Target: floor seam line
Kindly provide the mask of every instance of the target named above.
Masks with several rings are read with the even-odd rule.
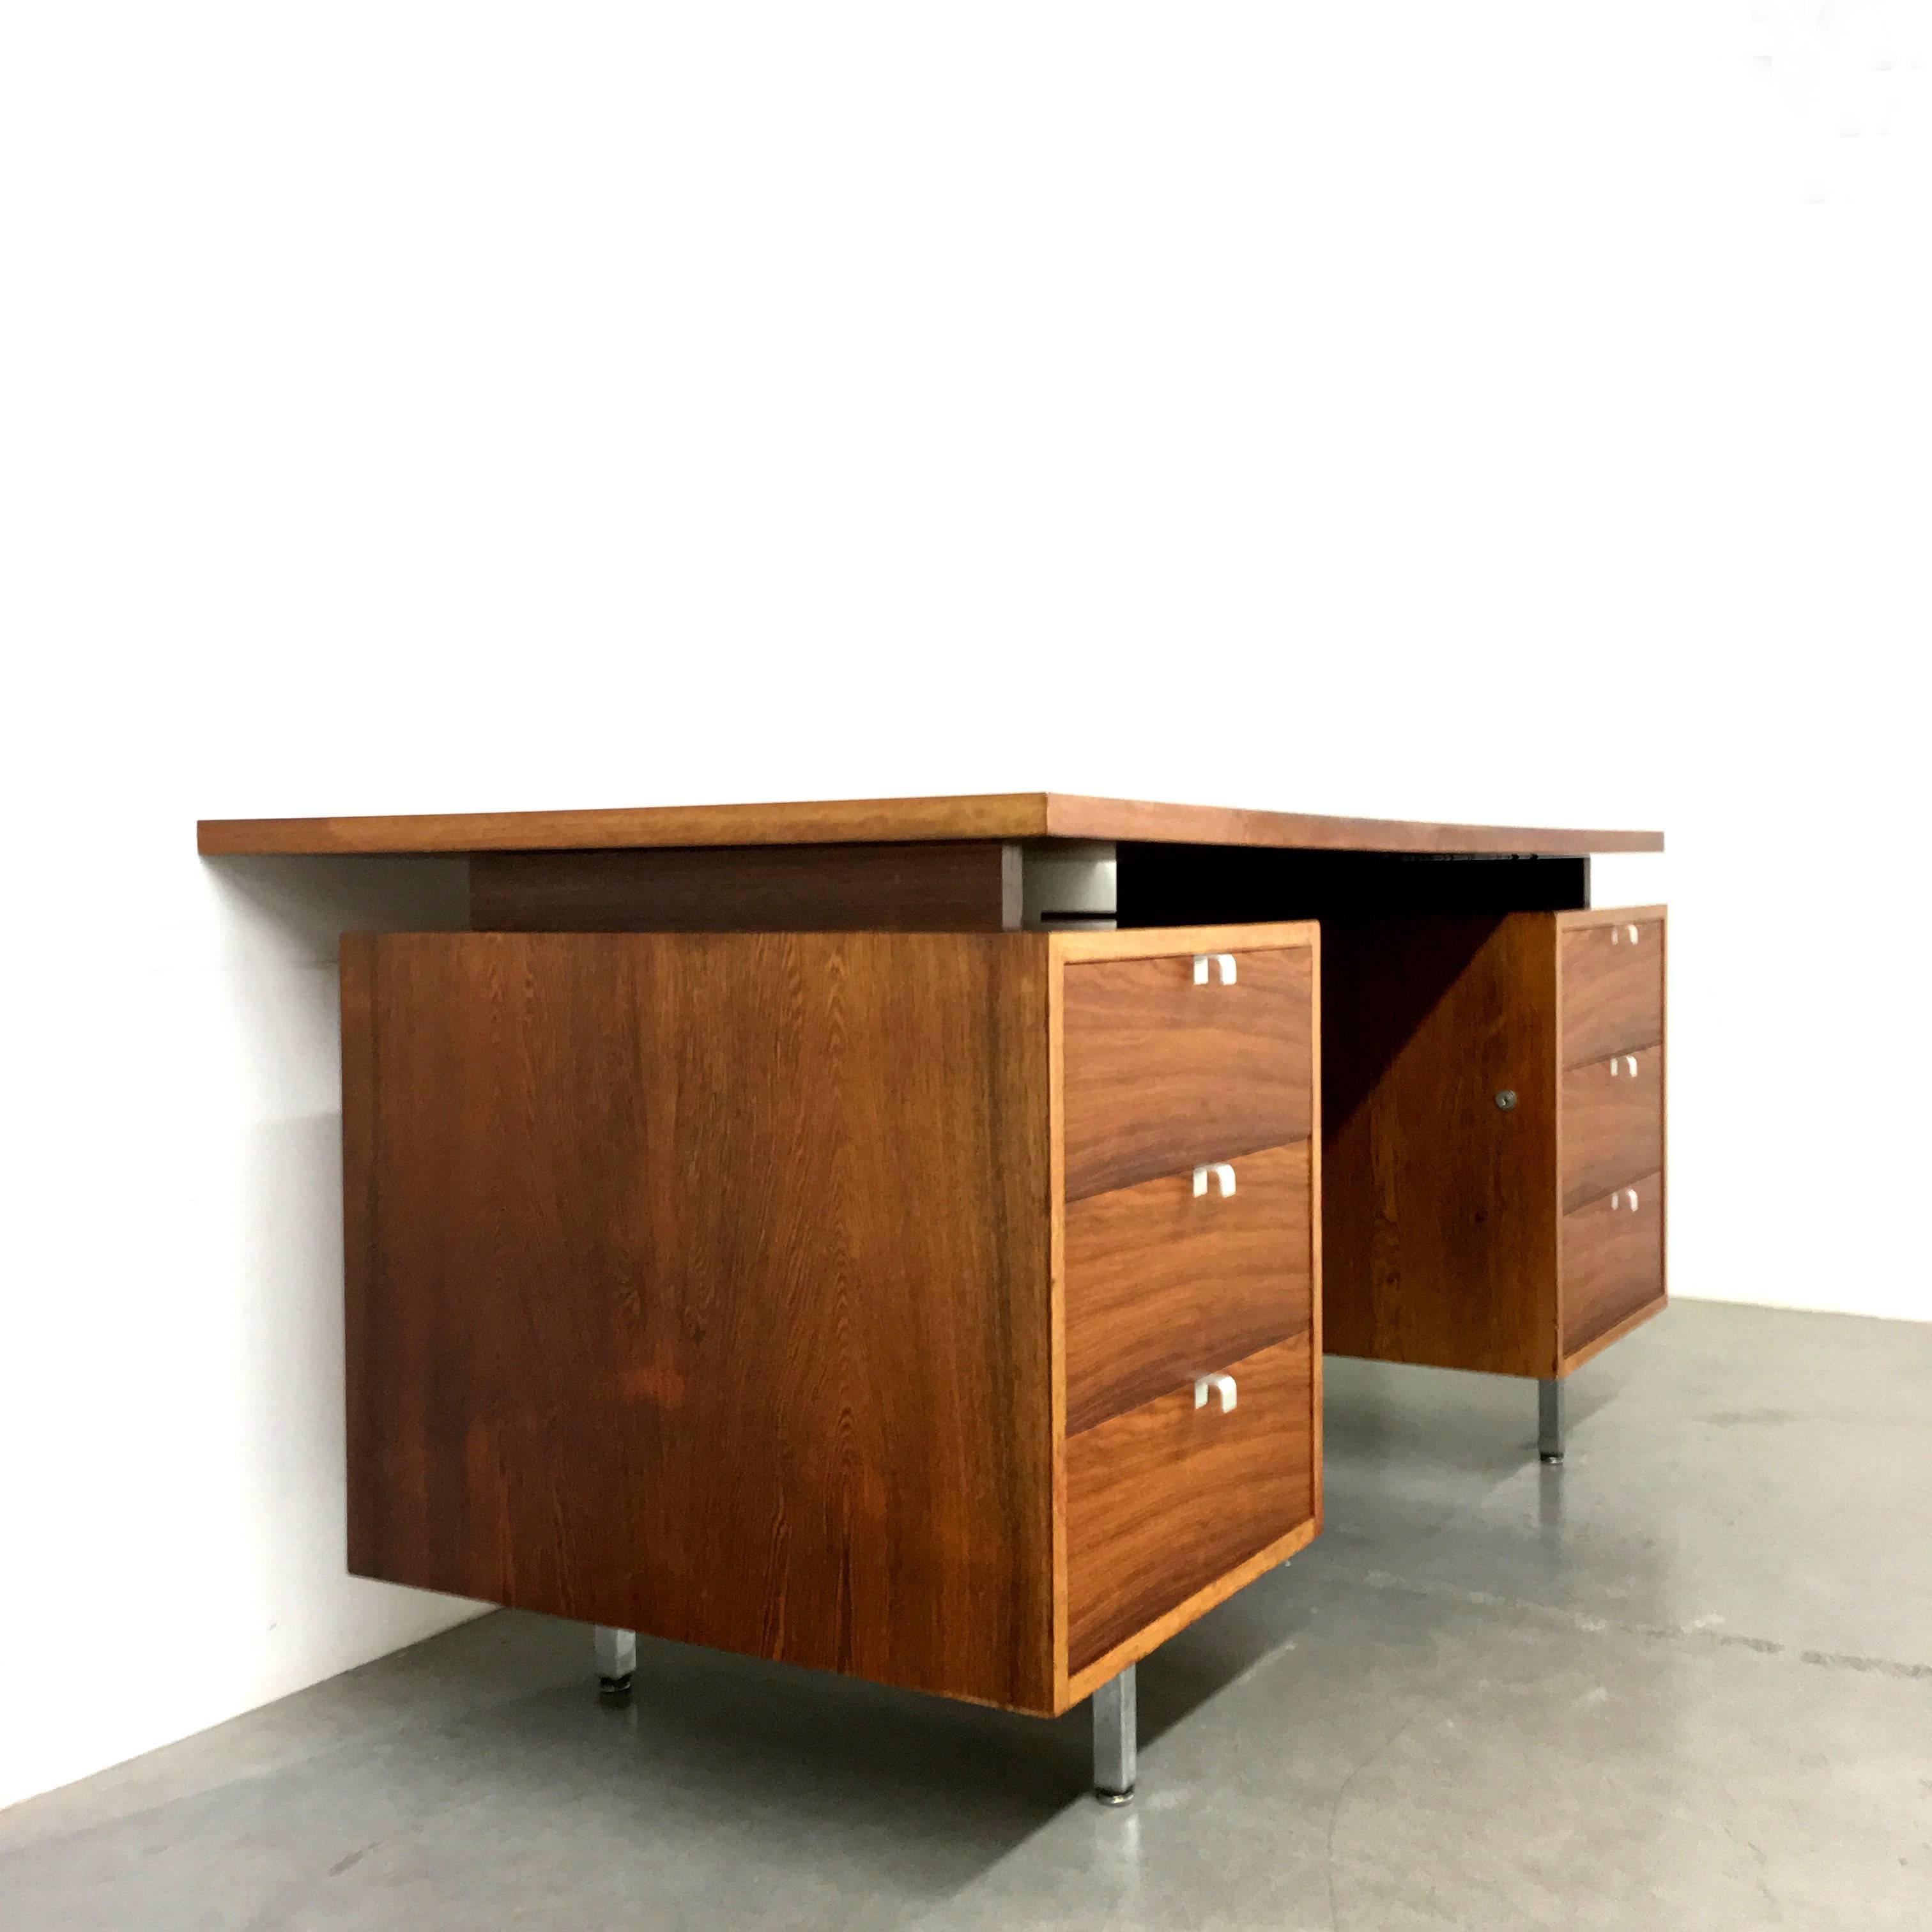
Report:
[[[1336,1580],[1374,1590],[1392,1590],[1414,1597],[1456,1601],[1470,1607],[1510,1610],[1561,1622],[1591,1634],[1611,1632],[1666,1641],[1682,1640],[1742,1649],[1824,1669],[1844,1670],[1914,1682],[1932,1682],[1932,1663],[1916,1663],[1831,1651],[1693,1624],[1671,1624],[1627,1622],[1587,1612],[1484,1592],[1411,1583],[1386,1571],[1371,1571],[1354,1576],[1338,1575]]]

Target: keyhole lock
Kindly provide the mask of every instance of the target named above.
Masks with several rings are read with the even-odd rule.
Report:
[[[1495,1097],[1495,1103],[1498,1109],[1505,1112],[1513,1110],[1517,1104],[1517,1096],[1515,1090],[1506,1088],[1498,1092]]]

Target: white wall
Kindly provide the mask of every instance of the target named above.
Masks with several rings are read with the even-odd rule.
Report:
[[[77,1776],[422,1634],[463,1607],[342,1577],[332,934],[342,926],[454,916],[452,868],[203,867],[191,851],[194,818],[1039,788],[1381,814],[1666,826],[1669,858],[1600,866],[1599,897],[1673,900],[1674,1280],[1679,1292],[1932,1316],[1922,1238],[1922,841],[1928,433],[1925,50],[1903,10],[1646,0],[1624,4],[854,6],[97,5],[12,8],[0,29],[0,572],[8,670],[5,1204],[0,1802]]]

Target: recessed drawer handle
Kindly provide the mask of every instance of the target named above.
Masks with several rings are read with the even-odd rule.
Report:
[[[1210,1390],[1219,1394],[1222,1412],[1228,1413],[1236,1407],[1237,1392],[1235,1381],[1232,1376],[1222,1373],[1198,1377],[1195,1383],[1195,1407],[1198,1409],[1206,1406]]]
[[[1628,1078],[1636,1078],[1638,1070],[1636,1059],[1633,1054],[1614,1058],[1610,1063],[1610,1070],[1612,1077],[1617,1077],[1621,1067],[1627,1068]]]
[[[1198,986],[1209,984],[1209,971],[1210,958],[1217,968],[1220,983],[1225,986],[1237,983],[1237,964],[1235,956],[1224,952],[1214,955],[1202,954],[1193,956],[1193,983]]]
[[[1624,941],[1627,934],[1627,943],[1634,946],[1639,944],[1639,927],[1634,924],[1629,924],[1621,927],[1613,926],[1611,930],[1612,942],[1613,945]]]
[[[1610,1204],[1612,1211],[1616,1211],[1626,1199],[1630,1211],[1635,1212],[1639,1206],[1639,1198],[1636,1192],[1633,1187],[1614,1191],[1610,1198]]]
[[[1225,1198],[1234,1195],[1238,1190],[1233,1165],[1224,1162],[1196,1167],[1192,1174],[1192,1193],[1196,1198],[1204,1196],[1207,1190],[1208,1177],[1211,1174],[1215,1177],[1221,1197]]]

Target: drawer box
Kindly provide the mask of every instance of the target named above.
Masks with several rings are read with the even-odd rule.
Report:
[[[1312,1144],[1306,1140],[1227,1162],[1235,1192],[1223,1196],[1221,1174],[1203,1174],[1204,1189],[1198,1195],[1191,1171],[1069,1203],[1066,1222],[1066,1430],[1072,1435],[1186,1382],[1204,1368],[1238,1359],[1310,1326],[1312,1271]]]
[[[1654,1046],[1639,1053],[1621,1054],[1602,1061],[1571,1068],[1563,1074],[1560,1090],[1562,1208],[1566,1214],[1643,1174],[1657,1174],[1663,1165],[1663,1087],[1662,1047]]]
[[[1329,1095],[1322,1162],[1326,1345],[1341,1353],[1549,1379],[1564,1375],[1624,1326],[1665,1305],[1664,1225],[1667,1189],[1667,923],[1664,908],[1340,921],[1324,928],[1322,1058]],[[1642,1227],[1608,1222],[1612,1190],[1637,1185]],[[1599,1222],[1615,1239],[1600,1252]]]
[[[1663,1202],[1662,1176],[1653,1172],[1564,1216],[1561,1235],[1564,1354],[1582,1349],[1659,1298],[1664,1292]]]
[[[1137,933],[525,932],[346,935],[342,949],[350,1568],[358,1574],[1040,1714],[1057,1713],[1319,1528],[1314,927],[1282,925]],[[1199,1430],[1148,1432],[1143,1410],[1191,1400],[1193,1375],[1252,1359],[1234,1414],[1190,1415]],[[1124,1447],[1174,1541],[1152,1540],[1094,1460],[1102,1438]],[[1192,1197],[1192,1166],[1233,1159],[1238,1191]],[[1195,953],[1234,954],[1235,982],[1193,983]],[[1090,1426],[1068,1434],[1070,1370]],[[1200,1219],[1174,1220],[1178,1187]]]
[[[1563,1001],[1562,1053],[1566,1069],[1653,1047],[1663,1040],[1664,964],[1664,922],[1652,912],[1613,916],[1608,922],[1573,927],[1561,934],[1559,962]]]
[[[1197,982],[1194,954],[1070,964],[1066,970],[1065,1192],[1069,1201],[1309,1137],[1312,1119],[1313,953],[1308,947],[1261,950],[1210,954],[1205,982]],[[1222,983],[1220,958],[1234,960],[1235,983]]]
[[[1310,1336],[1304,1334],[1224,1367],[1236,1387],[1235,1407],[1224,1413],[1216,1394],[1197,1407],[1192,1383],[1070,1438],[1066,1448],[1070,1667],[1078,1672],[1229,1571],[1286,1538],[1309,1517],[1313,1472],[1312,1363]]]

